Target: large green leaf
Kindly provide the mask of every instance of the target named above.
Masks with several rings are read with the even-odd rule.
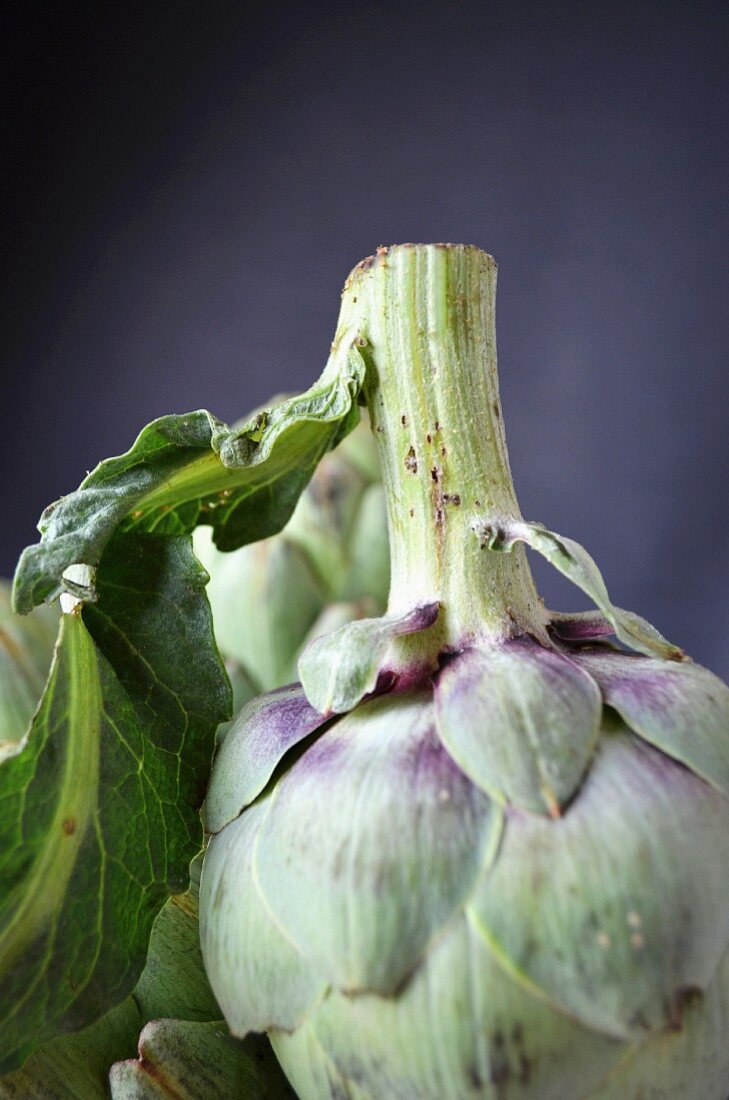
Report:
[[[0,1070],[13,1069],[36,1044],[61,1031],[83,1027],[130,993],[143,967],[152,921],[168,896],[187,887],[189,862],[201,846],[200,808],[217,724],[229,714],[229,685],[213,642],[210,612],[204,593],[205,574],[191,553],[189,537],[159,539],[132,533],[115,537],[107,547],[98,572],[98,601],[63,616],[60,637],[46,692],[26,739],[3,764],[0,824]]]
[[[354,399],[362,383],[364,365],[359,351],[349,348],[345,357],[333,358],[317,383],[304,394],[258,414],[243,427],[231,430],[206,411],[159,418],[145,428],[129,452],[101,463],[74,492],[47,508],[39,524],[43,540],[24,551],[16,572],[14,594],[17,609],[23,613],[67,590],[88,600],[95,598],[94,576],[79,590],[64,575],[71,565],[97,566],[108,541],[118,527],[159,534],[185,534],[201,523],[213,526],[216,546],[229,550],[275,533],[284,526],[320,458],[355,426],[359,413]]]
[[[66,610],[54,667],[30,733],[5,763],[0,785],[0,1073],[17,1065],[37,1043],[95,1020],[130,992],[141,971],[154,917],[170,894],[186,888],[188,863],[202,843],[199,816],[216,727],[230,715],[230,687],[215,646],[209,607],[203,591],[206,575],[191,554],[189,533],[198,522],[212,525],[217,546],[229,549],[269,535],[283,527],[320,457],[352,429],[359,415],[355,399],[363,378],[363,360],[350,339],[340,341],[321,379],[305,394],[256,415],[247,425],[232,432],[205,412],[163,418],[146,427],[129,453],[103,463],[72,493],[47,510],[41,520],[42,543],[25,551],[15,578],[14,599],[20,612],[60,594]]]

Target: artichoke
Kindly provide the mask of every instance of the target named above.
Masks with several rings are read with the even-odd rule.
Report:
[[[326,454],[297,504],[292,517],[282,533],[227,554],[215,549],[210,528],[198,527],[194,534],[194,550],[211,577],[206,591],[212,607],[217,642],[226,662],[234,688],[236,709],[253,694],[278,687],[295,678],[298,654],[308,639],[354,619],[380,612],[386,603],[389,575],[386,514],[376,449],[365,419],[334,452]]]
[[[577,542],[521,518],[510,477],[496,375],[494,331],[495,262],[473,247],[404,245],[382,250],[355,268],[345,287],[333,355],[352,345],[365,362],[364,392],[382,465],[390,536],[391,585],[386,615],[347,624],[310,642],[299,661],[299,682],[247,702],[217,753],[205,806],[209,841],[201,883],[201,944],[211,985],[234,1035],[266,1030],[282,1066],[302,1100],[523,1100],[726,1099],[729,1078],[729,690],[636,615],[613,606],[593,560]],[[548,611],[536,593],[525,547],[542,555],[587,594],[597,609],[573,616]]]

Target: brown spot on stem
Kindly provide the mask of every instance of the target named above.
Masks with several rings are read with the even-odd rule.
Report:
[[[76,821],[74,817],[70,816],[63,821],[62,825],[62,829],[65,834],[70,836],[74,834],[76,830]]]
[[[428,444],[432,443],[432,436],[429,432],[426,435],[426,440]]]
[[[404,462],[406,469],[413,474],[417,474],[418,465],[415,450],[411,445],[405,457]]]
[[[461,502],[460,494],[456,493],[444,493],[443,496],[443,500],[447,503],[451,504],[455,506],[459,506]]]
[[[403,427],[407,426],[407,419],[406,414],[403,413],[401,416],[401,423]]]

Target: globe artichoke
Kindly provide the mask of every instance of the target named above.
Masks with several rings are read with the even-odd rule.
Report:
[[[375,444],[364,419],[334,452],[325,455],[299,500],[290,521],[280,534],[226,554],[216,550],[209,527],[196,528],[193,548],[211,577],[206,591],[211,605],[217,641],[226,662],[235,693],[235,710],[252,695],[283,685],[296,677],[296,660],[309,635],[313,637],[356,618],[381,612],[386,602],[389,572],[385,507]]]
[[[578,544],[520,516],[509,471],[496,373],[494,330],[495,263],[471,246],[404,246],[382,249],[348,278],[332,355],[352,345],[365,363],[364,392],[383,469],[391,550],[391,584],[387,614],[345,625],[310,642],[299,663],[300,682],[248,702],[219,749],[207,795],[206,822],[211,834],[201,884],[201,942],[211,985],[234,1035],[265,1030],[301,1100],[641,1099],[726,1100],[729,1079],[729,690],[637,616],[613,606],[594,562]],[[547,611],[535,591],[524,547],[541,554],[589,596],[597,610],[573,616]]]

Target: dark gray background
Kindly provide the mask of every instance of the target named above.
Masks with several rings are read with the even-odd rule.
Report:
[[[303,388],[319,374],[333,332],[341,283],[351,265],[380,244],[408,240],[465,240],[490,250],[501,264],[498,318],[502,390],[515,477],[524,513],[582,541],[598,559],[615,601],[642,613],[702,662],[724,675],[729,671],[727,461],[729,327],[727,323],[727,7],[664,2],[653,4],[422,4],[274,5],[251,16],[241,4],[4,4],[5,155],[2,159],[5,281],[1,335],[5,370],[2,428],[3,514],[0,571],[9,573],[44,504],[74,487],[99,459],[127,448],[140,427],[156,415],[204,406],[231,420],[281,389]],[[567,585],[538,569],[547,601],[576,609],[584,603]]]

